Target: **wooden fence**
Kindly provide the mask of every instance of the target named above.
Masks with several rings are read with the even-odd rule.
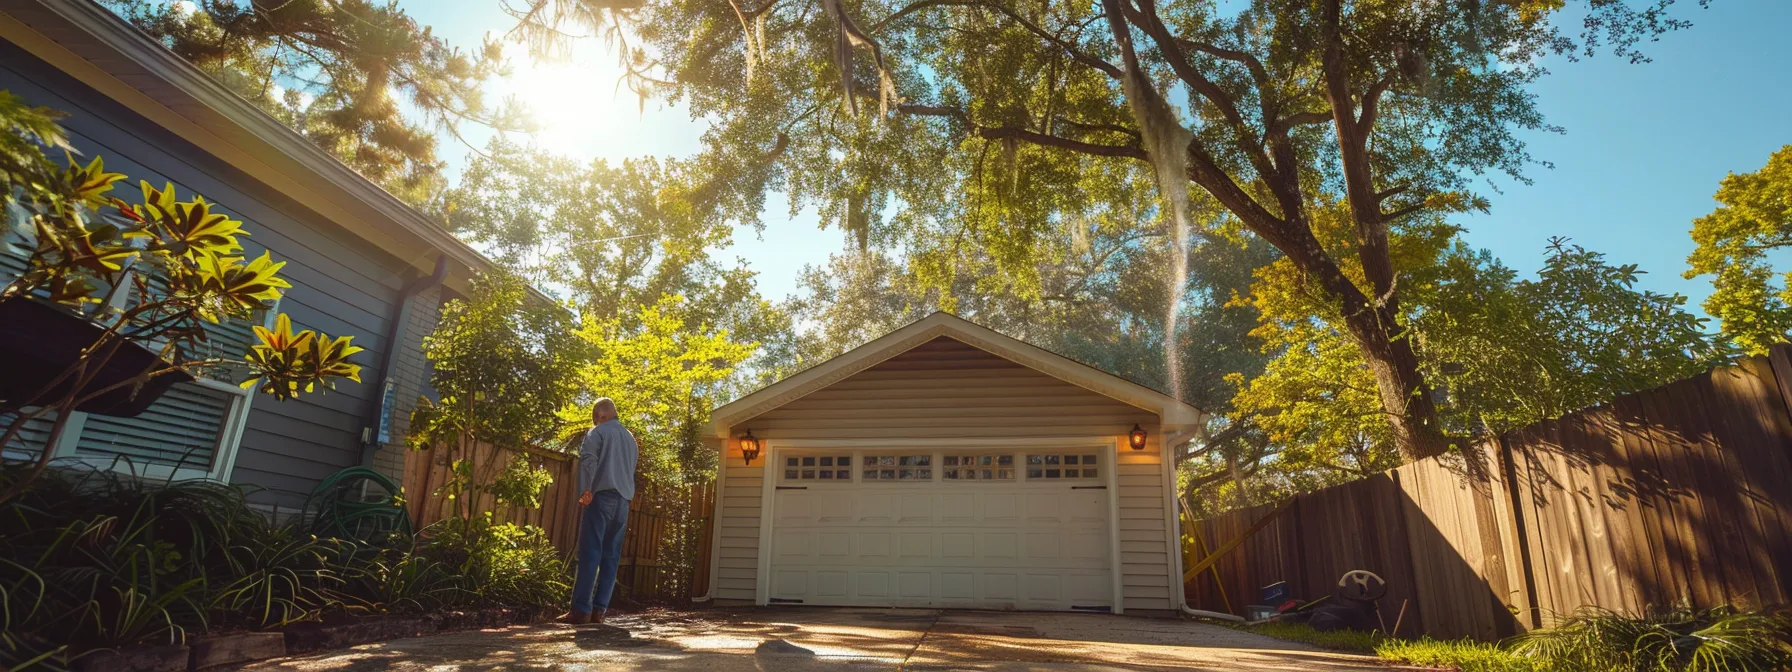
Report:
[[[1467,455],[1425,459],[1379,475],[1296,497],[1294,501],[1239,510],[1193,523],[1206,549],[1235,538],[1268,515],[1275,517],[1212,566],[1218,571],[1184,577],[1190,605],[1215,611],[1256,602],[1261,586],[1285,580],[1296,597],[1311,599],[1331,594],[1340,575],[1355,568],[1374,571],[1390,583],[1381,604],[1390,627],[1406,606],[1398,635],[1497,639],[1552,622],[1586,605],[1633,613],[1679,605],[1756,607],[1785,604],[1792,596],[1792,419],[1792,349],[1779,345],[1765,358],[1759,357],[1495,437]]]
[[[617,585],[619,597],[643,603],[683,603],[707,592],[711,513],[716,498],[713,481],[688,488],[666,488],[641,480],[631,505]],[[497,520],[542,527],[555,546],[571,560],[577,547],[581,507],[577,504],[577,460],[567,455],[535,449],[514,449],[478,444],[458,457],[472,462],[476,482],[489,482],[519,451],[550,472],[554,479],[544,492],[540,508],[495,507],[488,496],[474,504],[475,511],[492,511]],[[407,453],[403,485],[412,522],[419,530],[452,514],[447,498],[430,495],[451,477],[448,450],[440,447]]]

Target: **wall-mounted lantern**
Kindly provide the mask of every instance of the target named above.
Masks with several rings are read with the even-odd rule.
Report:
[[[739,439],[741,451],[745,464],[749,466],[753,460],[759,457],[761,450],[760,440],[752,435],[750,428],[743,437]]]
[[[1129,434],[1129,445],[1134,450],[1142,450],[1146,447],[1147,433],[1141,426],[1135,423]]]

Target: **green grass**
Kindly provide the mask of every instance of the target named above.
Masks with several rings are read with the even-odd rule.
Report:
[[[1757,672],[1792,669],[1792,618],[1776,612],[1745,612],[1723,607],[1703,610],[1684,608],[1653,612],[1640,617],[1587,608],[1549,628],[1537,630],[1496,645],[1470,640],[1394,639],[1372,632],[1343,631],[1319,632],[1304,624],[1264,623],[1236,628],[1280,639],[1303,642],[1326,649],[1375,655],[1390,662],[1471,672]]]
[[[1302,642],[1330,650],[1367,654],[1374,653],[1378,644],[1385,639],[1380,633],[1345,630],[1324,632],[1316,630],[1309,625],[1288,623],[1270,622],[1239,627],[1243,630],[1279,639]]]
[[[1375,654],[1387,661],[1421,666],[1456,669],[1462,672],[1540,672],[1540,668],[1531,659],[1522,657],[1505,650],[1498,645],[1466,640],[1440,641],[1427,638],[1417,640],[1385,639],[1378,642],[1374,649]]]

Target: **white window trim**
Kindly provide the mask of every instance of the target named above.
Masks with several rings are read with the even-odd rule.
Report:
[[[56,445],[52,447],[52,459],[78,461],[95,467],[134,475],[140,478],[155,480],[209,480],[228,483],[232,475],[251,406],[257,392],[255,388],[244,388],[239,385],[197,377],[193,383],[207,389],[225,394],[230,400],[230,406],[221,419],[217,442],[214,446],[210,465],[206,468],[157,464],[144,464],[100,456],[85,456],[77,454],[77,447],[88,413],[73,411]],[[266,309],[261,326],[270,330],[273,326],[283,296]],[[108,304],[109,308],[122,309],[130,292],[115,292]],[[130,282],[133,273],[127,273],[121,281]]]
[[[1099,479],[1084,482],[1104,485],[1108,494],[1108,524],[1112,614],[1124,614],[1124,568],[1121,561],[1118,474],[1119,438],[1106,436],[1072,436],[1068,437],[1027,437],[980,439],[925,439],[903,440],[877,439],[841,440],[802,439],[765,440],[765,472],[762,477],[758,553],[755,583],[755,605],[769,606],[775,515],[775,494],[778,486],[783,485],[781,461],[785,451],[814,454],[818,451],[853,452],[856,462],[862,462],[864,452],[925,452],[936,455],[932,483],[939,483],[943,477],[936,463],[942,451],[1011,449],[1023,455],[1027,447],[1050,446],[1053,451],[1093,449],[1107,462]],[[837,481],[819,488],[807,481],[799,482],[808,489],[841,489],[862,483],[855,467],[852,481],[844,484]],[[1037,479],[1030,483],[1074,483],[1081,479]],[[1013,484],[1029,483],[1020,472]],[[914,480],[889,482],[914,484],[930,482]],[[978,481],[993,484],[1001,481]]]

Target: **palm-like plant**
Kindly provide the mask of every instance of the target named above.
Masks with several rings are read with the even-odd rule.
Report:
[[[1545,669],[1567,671],[1654,672],[1765,672],[1792,667],[1792,620],[1773,612],[1744,612],[1728,607],[1703,610],[1678,609],[1635,618],[1599,608],[1585,608],[1555,627],[1533,631],[1513,641],[1512,652],[1538,661]]]

